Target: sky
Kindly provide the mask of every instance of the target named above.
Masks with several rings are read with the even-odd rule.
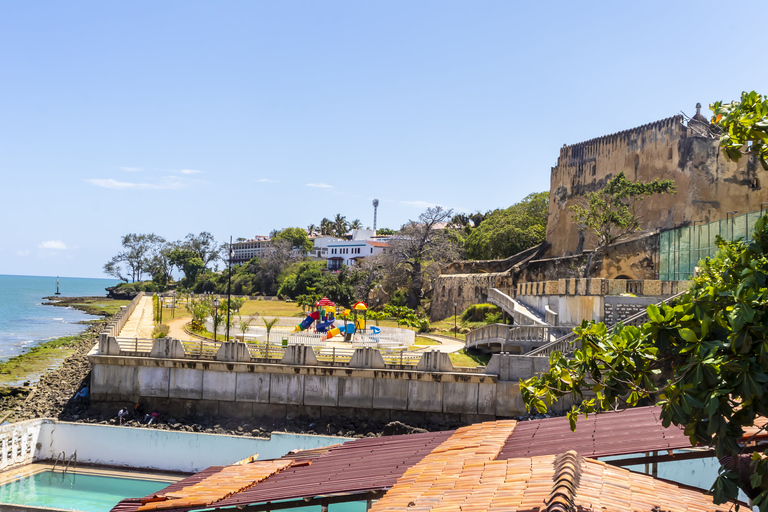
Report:
[[[508,207],[533,192],[548,190],[550,174],[562,146],[627,129],[680,113],[695,114],[695,103],[736,99],[744,89],[767,93],[768,68],[756,52],[768,36],[751,20],[765,16],[765,2],[662,1],[628,2],[396,1],[223,1],[99,2],[74,1],[0,2],[0,274],[105,277],[101,266],[120,250],[120,237],[128,233],[154,233],[172,241],[206,230],[219,240],[268,234],[272,229],[315,224],[338,213],[372,227],[374,197],[380,200],[377,226],[396,229],[434,204],[466,213]]]

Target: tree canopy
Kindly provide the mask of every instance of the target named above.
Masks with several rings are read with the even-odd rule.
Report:
[[[398,233],[390,242],[390,248],[388,252],[397,266],[404,267],[409,279],[407,304],[409,308],[415,309],[420,305],[423,294],[427,268],[432,262],[449,261],[457,259],[459,252],[459,247],[454,234],[451,230],[445,229],[453,214],[453,209],[446,210],[439,206],[429,208],[419,216],[417,221],[412,220],[405,224]]]
[[[684,428],[692,443],[713,446],[719,458],[746,452],[742,438],[746,427],[752,426],[757,416],[768,416],[768,247],[768,219],[767,215],[756,222],[751,241],[727,242],[718,238],[719,253],[714,259],[704,261],[690,291],[673,305],[648,306],[649,321],[638,328],[618,324],[610,334],[605,325],[585,322],[576,331],[580,347],[569,360],[557,351],[550,358],[550,371],[520,382],[523,399],[527,407],[542,410],[564,395],[573,395],[578,402],[567,415],[575,429],[578,415],[648,403],[661,404],[661,417],[665,426],[675,424]],[[763,512],[768,511],[768,459],[757,457],[751,482],[754,492],[748,492]],[[714,486],[715,501],[721,502],[737,496],[738,474],[723,468]],[[583,400],[587,390],[597,397]]]
[[[312,249],[313,244],[309,239],[305,230],[298,227],[291,227],[284,229],[274,236],[273,239],[278,240],[286,240],[290,243],[292,247],[297,249],[302,252],[306,253]]]
[[[757,156],[764,169],[768,170],[768,98],[754,91],[742,93],[740,100],[727,103],[720,101],[710,104],[710,109],[714,112],[712,122],[723,131],[721,138],[721,148],[729,159],[737,161],[745,154],[753,154]]]
[[[548,211],[548,192],[531,193],[521,201],[506,209],[496,210],[485,215],[477,213],[471,216],[461,215],[454,216],[454,223],[458,222],[468,228],[470,220],[475,225],[474,229],[469,229],[469,235],[464,242],[464,247],[469,258],[482,260],[489,259],[502,259],[513,255],[541,243],[545,240]]]
[[[588,258],[584,273],[584,278],[588,278],[593,258],[607,247],[632,233],[640,231],[642,219],[639,215],[639,210],[645,200],[652,195],[676,192],[674,181],[657,179],[652,182],[631,181],[626,178],[623,170],[608,182],[601,190],[586,193],[581,203],[570,207],[574,220],[578,225],[580,230],[591,232],[597,238],[597,245]]]

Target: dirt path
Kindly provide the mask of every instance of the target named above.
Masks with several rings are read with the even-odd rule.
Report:
[[[190,318],[186,317],[165,322],[170,328],[168,336],[177,339],[184,341],[190,341],[195,339],[185,332],[183,328],[186,323],[190,322]]]

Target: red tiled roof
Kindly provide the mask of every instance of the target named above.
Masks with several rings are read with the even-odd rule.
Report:
[[[263,482],[216,504],[216,508],[221,507],[316,496],[320,494],[363,492],[390,488],[407,469],[416,464],[452,435],[452,431],[361,439],[347,442],[323,455],[313,458],[312,465],[286,469]]]
[[[142,505],[142,501],[153,496],[176,492],[184,488],[195,484],[221,471],[225,466],[212,466],[197,473],[172,484],[163,489],[142,498],[130,498],[122,500],[111,509],[111,512],[136,512],[138,508]]]
[[[388,247],[390,246],[389,243],[385,242],[371,241],[367,241],[366,243],[372,246],[377,247]]]

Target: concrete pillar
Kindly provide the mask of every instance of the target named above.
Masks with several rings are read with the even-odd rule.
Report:
[[[418,371],[437,372],[450,372],[454,371],[454,367],[450,359],[449,354],[435,350],[431,350],[423,353],[416,368]]]
[[[298,345],[290,345],[286,348],[285,353],[281,360],[281,364],[294,365],[306,365],[311,366],[318,365],[318,361],[316,356],[312,347],[307,345],[300,344]]]
[[[488,364],[485,373],[490,374],[497,375],[499,381],[517,381],[520,379],[527,379],[538,373],[541,373],[549,369],[549,361],[548,357],[527,356],[504,353],[502,354],[494,354]]]
[[[374,348],[367,347],[363,348],[357,348],[354,352],[348,366],[352,368],[381,369],[385,368],[385,363],[380,351]]]
[[[183,345],[180,340],[175,339],[168,337],[155,340],[150,353],[150,357],[166,359],[183,359],[187,356]]]
[[[231,362],[250,362],[251,358],[251,355],[246,344],[242,342],[226,342],[221,344],[216,356],[216,360]]]

